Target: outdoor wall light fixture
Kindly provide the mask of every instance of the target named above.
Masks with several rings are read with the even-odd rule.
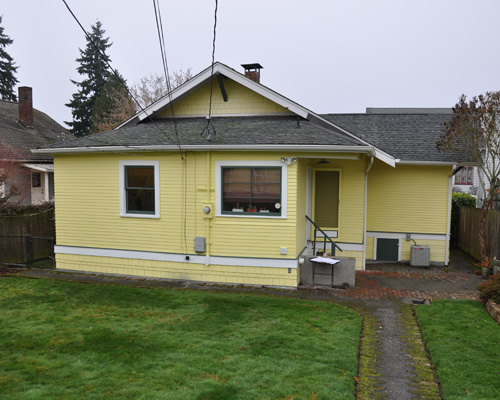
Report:
[[[291,165],[292,162],[297,162],[297,158],[293,157],[282,157],[281,160],[282,163],[286,163],[287,165]]]

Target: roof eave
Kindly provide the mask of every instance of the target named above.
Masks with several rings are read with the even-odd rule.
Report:
[[[164,151],[179,151],[180,148],[183,151],[206,151],[210,150],[217,151],[290,151],[313,152],[340,152],[359,153],[371,155],[375,155],[375,151],[372,146],[352,146],[330,145],[285,145],[281,144],[271,145],[217,145],[210,144],[206,145],[184,145],[180,146],[174,145],[129,146],[95,146],[67,148],[53,148],[33,149],[32,152],[38,154],[64,154],[85,153],[108,152],[112,153],[119,152],[134,152],[141,151],[145,152]]]

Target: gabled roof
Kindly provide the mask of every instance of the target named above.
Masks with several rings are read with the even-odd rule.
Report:
[[[415,110],[407,109],[397,109],[393,112],[389,109],[379,110],[369,109],[371,113],[363,114],[327,114],[322,116],[327,120],[351,132],[382,150],[392,155],[403,163],[467,163],[473,160],[465,156],[452,152],[439,152],[435,144],[443,133],[444,123],[450,119],[453,115],[449,109],[430,110],[426,109]]]
[[[219,145],[221,149],[233,149],[236,145],[249,150],[251,145],[260,150],[283,149],[283,145],[288,145],[298,150],[307,146],[309,151],[354,151],[367,152],[394,167],[394,157],[376,148],[369,143],[276,92],[219,62],[194,76],[194,77],[116,128],[115,131],[90,136],[62,144],[55,145],[35,152],[42,153],[88,151],[124,151],[125,146],[133,146],[136,151],[139,146],[142,150],[167,149],[171,146],[180,146],[188,150],[187,146],[194,146],[198,149],[209,149]],[[228,78],[290,111],[293,116],[223,116],[215,116],[211,119],[217,134],[210,142],[199,135],[206,125],[205,118],[175,118],[179,139],[175,138],[173,122],[165,118],[157,118],[164,110],[208,83],[212,78],[212,73],[214,77],[219,74]],[[295,125],[298,118],[301,122],[299,128]],[[332,146],[328,150],[323,146]]]
[[[61,140],[61,133],[71,135],[69,132],[46,114],[35,109],[33,111],[33,128],[26,128],[19,120],[19,104],[15,102],[0,101],[0,159],[7,155],[15,154],[21,161],[49,161],[53,159],[50,155],[38,154],[33,154],[30,149],[41,147]]]
[[[183,84],[171,91],[170,95],[165,96],[117,127],[116,129],[132,124],[136,124],[150,117],[155,117],[169,107],[171,103],[175,103],[189,94],[211,81],[212,77],[212,67],[210,66],[193,77]],[[232,80],[274,102],[286,108],[297,115],[303,118],[307,118],[308,114],[314,114],[313,112],[287,98],[265,86],[250,79],[244,75],[225,65],[219,62],[215,62],[213,68],[213,76],[220,74]]]

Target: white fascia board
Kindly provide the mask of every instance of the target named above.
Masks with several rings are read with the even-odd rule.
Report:
[[[369,154],[373,154],[373,147],[358,146],[318,145],[181,145],[181,151],[274,151],[319,152],[356,153]],[[117,152],[135,152],[142,151],[146,152],[165,151],[179,151],[179,146],[175,145],[153,145],[149,146],[112,146],[90,147],[39,149],[32,151],[41,154],[58,154],[89,153],[106,152],[110,153]]]
[[[53,163],[45,164],[34,164],[25,163],[23,166],[31,169],[43,172],[54,172],[54,165]]]
[[[391,167],[395,167],[396,163],[396,159],[386,153],[375,148],[374,147],[375,156],[376,158],[385,163],[391,166]]]

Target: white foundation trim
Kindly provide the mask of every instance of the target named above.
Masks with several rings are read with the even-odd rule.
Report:
[[[210,265],[238,266],[247,267],[291,268],[296,269],[298,264],[298,259],[249,258],[241,257],[230,257],[193,255],[140,251],[94,248],[56,245],[54,250],[56,254],[78,255],[117,258],[158,261],[183,263],[190,264],[206,264],[208,257]],[[185,260],[188,255],[190,260]]]

